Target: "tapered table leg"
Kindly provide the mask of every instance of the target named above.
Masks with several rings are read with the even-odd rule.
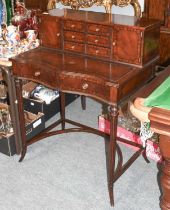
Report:
[[[115,164],[116,146],[117,127],[118,110],[117,106],[110,106],[109,115],[110,113],[110,133],[109,150],[109,158],[108,175],[108,185],[110,201],[111,206],[114,206],[114,195],[113,190],[114,176]]]
[[[81,99],[81,105],[83,110],[86,110],[86,96],[83,96],[82,94]]]
[[[27,149],[26,137],[25,126],[25,121],[23,105],[22,90],[22,80],[18,79],[15,80],[16,93],[18,104],[19,120],[20,129],[21,135],[21,143],[22,141],[21,156],[19,162],[20,162],[24,159]]]
[[[162,171],[161,176],[161,181],[162,195],[160,205],[162,210],[170,210],[170,136],[168,136],[160,135],[160,141],[159,139],[160,147],[160,148],[162,155],[164,159],[161,170]]]
[[[62,130],[66,129],[65,128],[65,93],[63,92],[61,92],[60,101],[60,116],[62,121],[61,122]]]

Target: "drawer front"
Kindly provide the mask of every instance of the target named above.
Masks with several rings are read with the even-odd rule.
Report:
[[[109,58],[110,56],[111,50],[108,48],[100,47],[91,45],[87,45],[87,54],[99,57],[105,57]]]
[[[45,64],[44,67],[40,67],[35,65],[32,65],[27,63],[25,64],[20,63],[17,65],[14,64],[13,70],[14,68],[14,74],[17,76],[22,77],[29,80],[35,81],[39,83],[41,83],[50,87],[55,87],[57,84],[56,75],[56,71],[54,69],[48,68],[47,67]]]
[[[95,24],[87,24],[87,32],[92,34],[96,34],[100,35],[109,36],[111,35],[111,27],[103,25]]]
[[[33,68],[32,71],[32,77],[33,79],[41,82],[51,86],[52,84],[55,85],[55,71],[51,70],[48,69],[50,68],[45,67],[47,68],[43,67],[45,68]],[[47,79],[48,77],[48,81]]]
[[[82,43],[86,42],[85,41],[85,35],[86,34],[77,32],[69,31],[64,31],[64,40],[68,41],[72,41]]]
[[[64,23],[64,29],[67,30],[77,31],[84,32],[85,30],[85,23],[79,21],[65,20]]]
[[[108,86],[103,82],[96,79],[87,79],[74,75],[75,76],[65,75],[60,75],[61,83],[61,89],[64,90],[70,91],[83,93],[87,95],[91,95],[97,97],[95,98],[100,98],[100,97],[105,100],[109,100],[110,94],[110,87]]]
[[[87,43],[90,44],[98,45],[99,46],[110,47],[111,43],[110,45],[110,38],[109,37],[99,36],[88,34],[87,37]]]
[[[84,53],[85,51],[85,45],[83,44],[71,42],[66,42],[68,41],[64,42],[64,50],[67,50],[77,52]]]

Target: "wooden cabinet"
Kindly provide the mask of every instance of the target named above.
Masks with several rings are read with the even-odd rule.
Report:
[[[145,0],[145,6],[143,16],[149,18],[158,19],[162,21],[162,26],[160,32],[160,46],[159,50],[160,58],[160,64],[163,65],[166,63],[168,64],[169,62],[166,61],[170,60],[170,0]]]
[[[168,8],[167,9],[168,4],[167,6],[167,1],[165,0],[145,0],[144,6],[145,4],[143,16],[147,17],[148,18],[152,18],[162,20],[163,23],[165,19],[165,12]]]
[[[161,30],[160,41],[160,64],[162,65],[166,65],[164,66],[170,65],[170,28],[163,28],[162,26]]]
[[[113,15],[101,13],[90,12],[69,10],[65,9],[61,10],[56,9],[47,14],[42,14],[40,17],[40,41],[42,46],[55,48],[62,51],[67,51],[73,53],[80,53],[87,56],[92,56],[110,61],[115,61],[142,66],[146,64],[150,61],[158,58],[159,48],[160,22],[155,20],[148,20],[144,18],[139,18],[127,16],[125,17],[121,15]]]
[[[145,0],[143,16],[149,18],[157,19],[162,21],[163,25],[167,26],[167,25],[169,21],[168,18],[169,20],[170,12],[170,0]]]
[[[47,9],[48,0],[24,0],[26,7],[26,8],[31,9],[41,9],[42,11],[46,11]]]

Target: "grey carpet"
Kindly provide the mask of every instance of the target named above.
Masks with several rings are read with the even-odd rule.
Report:
[[[18,162],[19,157],[16,155],[10,158],[0,153],[0,209],[5,210],[80,210],[160,210],[159,203],[160,191],[158,186],[157,177],[158,172],[157,165],[153,160],[148,165],[141,156],[118,180],[114,185],[115,201],[115,208],[110,207],[107,186],[106,170],[105,151],[105,146],[103,138],[92,134],[82,133],[70,133],[51,137],[29,146],[25,159],[22,163]],[[97,117],[101,112],[101,105],[90,99],[87,100],[87,107],[86,111],[81,111],[80,98],[67,107],[67,116],[80,121],[91,125],[97,128]],[[130,155],[132,150],[122,147],[126,159]]]

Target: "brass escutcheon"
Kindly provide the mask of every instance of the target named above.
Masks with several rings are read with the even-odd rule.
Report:
[[[34,77],[35,75],[36,77],[40,75],[41,73],[38,71],[34,73]]]

